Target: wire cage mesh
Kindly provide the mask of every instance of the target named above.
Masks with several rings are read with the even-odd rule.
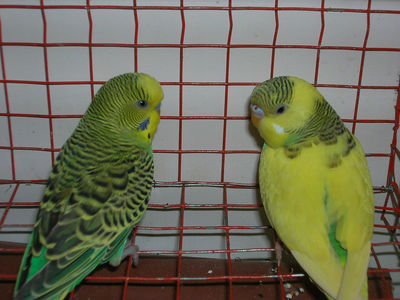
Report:
[[[71,1],[0,1],[0,62],[1,66],[0,119],[0,242],[0,289],[10,299],[24,245],[30,233],[51,165],[63,143],[70,134],[100,85],[116,74],[135,71],[146,72],[160,80],[166,96],[163,102],[161,122],[153,145],[156,173],[153,193],[146,215],[134,232],[134,242],[140,246],[141,261],[138,268],[131,268],[129,259],[116,270],[103,267],[89,275],[68,299],[263,299],[284,299],[288,294],[285,283],[302,284],[307,278],[287,254],[287,264],[278,268],[274,261],[276,236],[265,218],[257,189],[257,164],[262,144],[248,123],[248,98],[254,86],[265,79],[280,75],[296,75],[314,84],[341,115],[345,123],[363,144],[372,175],[376,204],[375,225],[369,273],[377,283],[378,292],[370,295],[371,299],[400,299],[398,246],[399,188],[399,151],[397,143],[400,105],[399,91],[400,87],[400,4],[394,1],[333,1],[189,0]],[[300,295],[297,299],[320,299],[316,291]]]

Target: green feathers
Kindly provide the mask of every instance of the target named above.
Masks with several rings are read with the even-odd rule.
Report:
[[[127,245],[127,240],[132,230],[142,217],[146,209],[152,186],[154,169],[151,142],[159,121],[159,104],[163,97],[162,89],[157,81],[148,75],[140,73],[128,73],[116,77],[107,82],[98,92],[76,129],[63,146],[52,169],[30,241],[25,252],[16,284],[14,299],[57,299],[65,296],[97,266],[111,260],[115,263],[121,261],[122,251]],[[146,121],[147,127],[141,126]]]
[[[347,255],[347,250],[342,247],[340,243],[336,238],[336,223],[335,225],[331,225],[329,233],[329,240],[332,247],[339,259],[343,267],[345,267]]]

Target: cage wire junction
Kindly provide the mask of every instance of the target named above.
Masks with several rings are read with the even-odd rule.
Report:
[[[304,277],[303,272],[280,268],[270,268],[254,273],[238,270],[235,265],[240,260],[269,259],[273,262],[275,247],[275,237],[265,218],[258,216],[262,223],[252,222],[251,217],[237,218],[239,214],[250,216],[259,215],[263,207],[257,196],[257,183],[255,175],[248,180],[232,180],[232,167],[241,156],[252,157],[248,168],[255,174],[260,147],[247,147],[245,139],[236,143],[237,148],[230,146],[233,134],[230,128],[240,121],[244,125],[249,119],[245,109],[233,114],[231,107],[234,101],[242,101],[245,107],[252,88],[261,81],[281,74],[277,71],[285,62],[277,59],[280,50],[312,50],[312,69],[309,80],[317,87],[326,91],[352,93],[354,101],[348,106],[343,121],[357,136],[357,128],[364,125],[377,126],[384,125],[390,140],[383,145],[384,151],[372,151],[365,147],[368,162],[383,169],[383,184],[373,185],[376,199],[375,234],[372,246],[370,275],[374,273],[381,282],[382,294],[373,299],[400,299],[400,292],[392,292],[392,285],[399,281],[398,239],[399,219],[399,181],[398,162],[400,155],[397,141],[400,109],[399,76],[400,44],[395,45],[388,43],[370,45],[371,35],[375,30],[375,18],[387,18],[400,19],[400,5],[385,6],[377,1],[338,2],[343,6],[335,7],[332,1],[228,1],[97,1],[93,0],[65,2],[41,1],[3,1],[0,5],[0,61],[1,65],[0,122],[0,232],[0,258],[21,257],[25,246],[14,242],[25,242],[31,230],[50,167],[68,134],[60,134],[58,121],[71,120],[76,123],[82,115],[88,103],[84,103],[77,113],[56,109],[55,90],[60,88],[80,90],[82,86],[89,88],[88,99],[93,97],[97,89],[111,76],[107,74],[100,78],[96,73],[107,72],[96,58],[96,51],[111,49],[110,55],[118,55],[111,51],[121,50],[133,58],[121,66],[122,71],[147,71],[149,65],[142,56],[145,51],[176,52],[176,77],[163,70],[159,75],[148,72],[160,80],[166,95],[163,105],[170,105],[166,112],[162,111],[161,121],[156,139],[164,137],[164,143],[155,141],[154,149],[156,175],[153,194],[145,220],[134,230],[133,241],[141,246],[140,257],[152,256],[173,257],[173,272],[138,272],[126,262],[114,273],[103,269],[88,276],[82,284],[99,288],[117,285],[120,289],[115,299],[135,299],[131,286],[164,285],[173,290],[173,299],[188,299],[184,288],[190,284],[202,288],[223,284],[225,292],[222,299],[244,299],[236,293],[239,285],[270,281],[278,283],[277,299],[285,299],[285,282]],[[295,13],[318,17],[318,35],[313,43],[280,42],[279,36],[289,19],[283,17],[285,13]],[[329,27],[339,25],[328,21],[335,14],[341,16],[350,15],[362,19],[362,33],[359,46],[324,43]],[[355,82],[345,79],[341,82],[330,81],[321,76],[323,51],[340,55],[345,51],[357,57]],[[272,25],[268,30],[272,39],[240,42],[234,41],[235,29],[239,27],[240,13],[268,13]],[[133,33],[130,41],[103,41],[95,36],[100,25],[95,19],[100,14],[106,17],[116,12],[127,12],[131,17],[128,29]],[[208,72],[203,79],[187,76],[190,72],[187,62],[191,49],[222,53],[223,69],[219,78]],[[64,12],[80,14],[87,26],[83,31],[84,41],[49,39],[54,25],[53,13],[60,14]],[[169,35],[157,42],[147,42],[143,30],[156,24],[144,22],[145,16],[159,13],[177,15],[177,40],[168,40]],[[258,61],[264,75],[256,80],[237,80],[241,68],[233,64],[233,58],[241,49],[267,51],[266,61]],[[68,52],[77,49],[86,53],[82,61],[88,73],[80,78],[57,75],[65,70],[54,71],[54,49]],[[218,88],[219,112],[205,113],[195,105],[189,114],[185,109],[189,86],[200,92],[206,88]],[[395,73],[387,75],[392,79],[373,84],[366,83],[365,76],[369,53],[388,57],[396,57],[389,64],[395,65]],[[204,42],[204,37],[213,33],[191,36],[193,30],[188,28],[194,18],[201,24],[214,21],[215,13],[227,19],[223,42]],[[383,116],[379,112],[380,104],[373,106],[374,111],[370,117],[359,116],[364,91],[392,96],[391,114]],[[212,123],[205,134],[212,135],[221,128],[222,134],[215,139],[212,147],[185,146],[189,121],[203,129],[203,124]],[[41,89],[45,105],[26,111],[15,109],[16,89],[31,87]],[[25,120],[24,126],[35,119],[44,122],[48,130],[45,138],[47,145],[21,143],[21,119]],[[13,39],[12,19],[16,16],[38,15],[40,30],[30,29],[38,36],[37,40],[18,35]],[[217,272],[210,269],[199,275],[187,275],[185,257],[210,257],[222,261],[222,270]],[[14,267],[0,268],[0,289],[10,286],[5,292],[10,297],[20,260]],[[188,176],[185,164],[190,168],[188,157],[195,159],[199,168],[213,156],[213,169],[196,178]],[[30,67],[29,60],[19,49],[29,49],[38,53],[42,70]],[[267,234],[274,240],[271,244],[246,242],[243,238],[254,236],[266,238]],[[38,174],[34,172],[23,173],[23,164],[46,170]],[[18,64],[29,64],[20,77],[13,67]],[[237,163],[237,172],[248,167],[246,163]],[[232,98],[242,88],[247,94],[239,94],[242,100]],[[71,293],[68,299],[79,299],[79,291]],[[208,215],[218,215],[216,222],[208,222]],[[101,27],[100,32],[117,21],[110,17],[108,26]],[[373,130],[368,139],[377,139],[377,132]],[[170,121],[177,125],[163,130]],[[166,139],[175,147],[164,147]],[[167,93],[176,95],[175,103]],[[171,215],[172,222],[163,222]],[[42,153],[46,163],[40,163]],[[22,131],[31,129],[23,126]],[[158,173],[157,168],[166,170]],[[385,256],[392,254],[388,261]]]

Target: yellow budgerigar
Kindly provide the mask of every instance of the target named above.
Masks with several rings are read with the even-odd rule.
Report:
[[[315,87],[300,78],[292,77],[277,77],[259,84],[253,91],[250,99],[251,119],[265,143],[262,151],[259,168],[259,178],[260,190],[265,210],[269,220],[283,242],[303,268],[329,299],[350,300],[368,299],[367,275],[373,226],[373,214],[374,210],[372,186],[368,168],[363,150],[359,142],[345,126],[337,114]]]

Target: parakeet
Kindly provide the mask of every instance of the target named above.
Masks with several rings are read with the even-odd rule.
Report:
[[[250,98],[251,121],[258,131],[264,142],[259,165],[259,183],[261,196],[267,217],[283,242],[303,268],[329,299],[350,300],[368,299],[367,275],[374,218],[373,192],[369,171],[363,150],[357,138],[351,134],[335,111],[318,91],[308,82],[296,77],[276,77],[260,84],[254,88]]]
[[[160,119],[160,105],[164,94],[157,80],[144,73],[127,73],[113,78],[100,88],[74,132],[63,145],[51,171],[33,230],[21,263],[14,294],[14,300],[43,299],[62,299],[91,272],[99,265],[107,262],[116,267],[128,254],[135,254],[129,239],[130,234],[145,212],[152,188],[154,167],[153,163],[152,140]]]

